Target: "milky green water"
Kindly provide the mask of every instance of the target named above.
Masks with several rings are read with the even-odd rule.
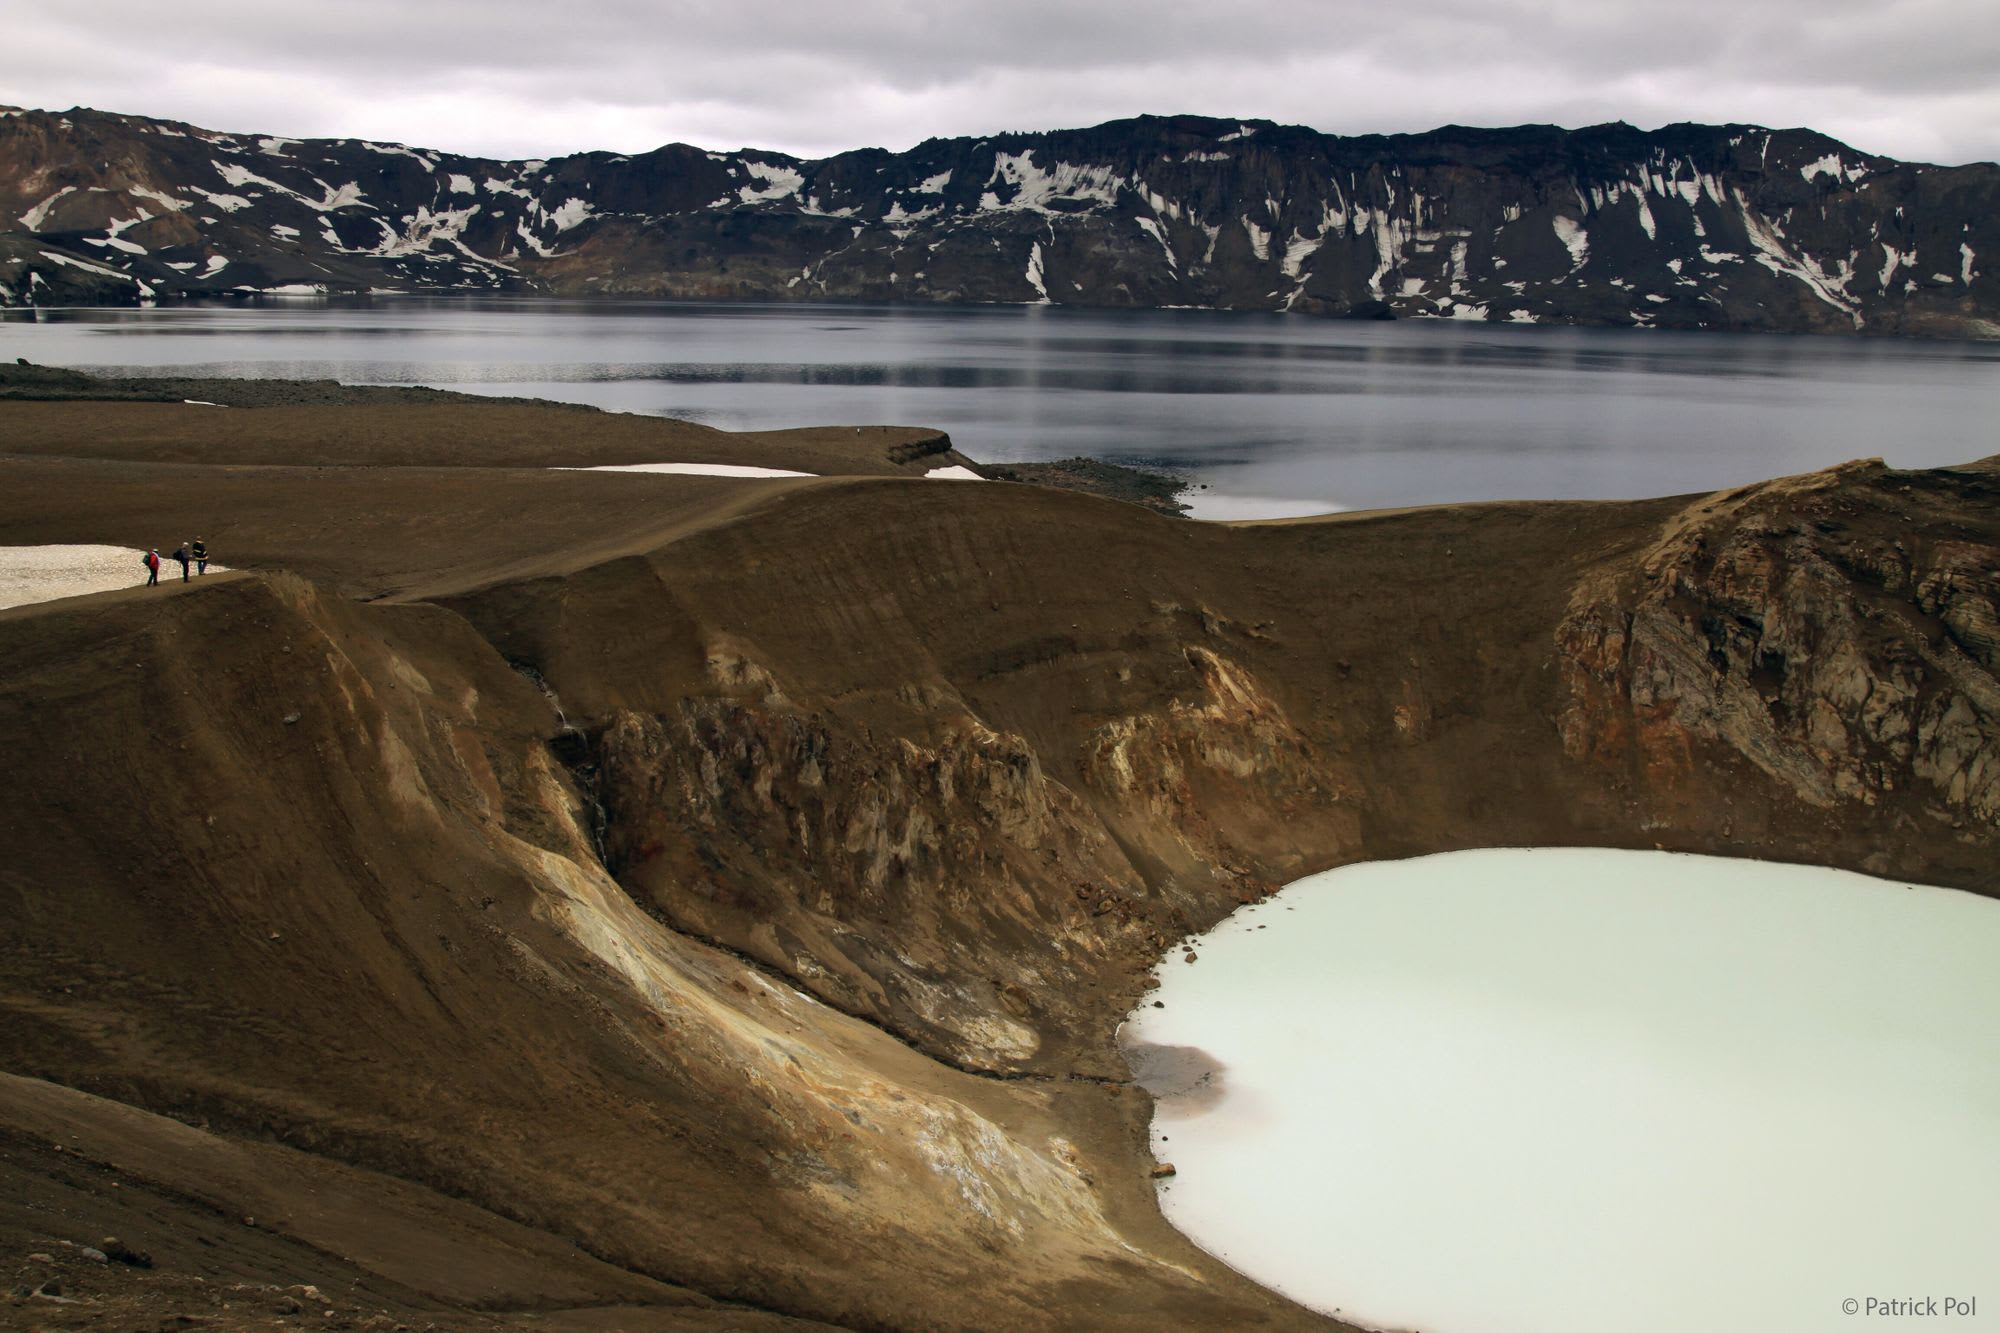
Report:
[[[1444,1333],[1663,1333],[1691,1329],[1794,1333],[1874,1327],[2000,1327],[2000,902],[1824,869],[1645,852],[1546,849],[1474,851],[1350,867],[1299,881],[1197,940],[1194,965],[1170,955],[1159,991],[1124,1030],[1160,1100],[1154,1151],[1179,1169],[1161,1193],[1166,1216],[1204,1248],[1301,1302],[1372,1326]],[[1936,1301],[1936,1316],[1869,1314],[1868,1301]]]

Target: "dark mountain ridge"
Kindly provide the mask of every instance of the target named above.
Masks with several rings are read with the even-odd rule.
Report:
[[[866,148],[811,161],[753,149],[721,153],[676,143],[636,156],[599,152],[512,163],[372,142],[216,133],[185,124],[80,109],[0,114],[0,305],[143,302],[272,292],[480,292],[699,299],[1042,303],[1104,307],[1221,307],[1330,315],[1982,337],[2000,336],[2000,283],[1982,263],[2000,242],[2000,166],[1912,164],[1858,151],[1815,131],[1744,125],[1445,127],[1427,133],[1344,137],[1269,122],[1147,116],[1076,130],[927,140],[904,153]]]

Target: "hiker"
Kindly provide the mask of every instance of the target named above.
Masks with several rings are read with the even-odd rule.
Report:
[[[189,581],[189,571],[190,553],[188,544],[184,541],[171,556],[179,562],[182,572],[183,583]]]
[[[161,564],[161,558],[156,548],[150,548],[141,559],[148,571],[148,576],[146,586],[158,586],[158,575]]]
[[[193,540],[190,553],[192,558],[197,562],[197,575],[205,575],[208,562],[208,553],[204,540],[198,537]]]

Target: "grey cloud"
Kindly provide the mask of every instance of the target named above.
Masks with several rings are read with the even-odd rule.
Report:
[[[1121,115],[1183,111],[1276,119],[1343,133],[1425,130],[1441,123],[1742,121],[1815,127],[1872,151],[1947,162],[2000,156],[2000,8],[1987,0],[1700,0],[1586,4],[1571,0],[1453,0],[1393,9],[1374,0],[1273,0],[1241,8],[1189,1],[1040,0],[959,5],[873,0],[805,4],[792,0],[535,0],[348,1],[334,6],[189,0],[175,6],[99,0],[91,6],[41,7],[9,15],[10,40],[0,51],[0,101],[54,107],[80,104],[289,135],[354,135],[499,156],[542,155],[597,147],[636,152],[676,138],[715,147],[762,146],[811,156],[869,144],[900,148],[927,136],[1078,126]]]

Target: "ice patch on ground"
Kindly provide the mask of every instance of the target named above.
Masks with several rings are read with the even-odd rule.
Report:
[[[148,579],[141,549],[90,543],[23,546],[0,546],[0,609],[144,585]],[[161,584],[179,581],[179,566],[162,552]],[[211,562],[209,574],[222,573],[223,567]]]
[[[1185,516],[1196,520],[1218,522],[1237,522],[1318,516],[1347,512],[1347,507],[1329,500],[1292,497],[1277,497],[1242,494],[1223,494],[1210,491],[1187,490],[1175,497],[1186,507]]]
[[[745,478],[792,477],[808,477],[821,475],[807,472],[748,465],[705,463],[676,463],[670,462],[586,467],[557,467],[548,470],[605,472],[645,473]]]
[[[924,475],[927,479],[950,479],[980,481],[987,479],[967,467],[956,464],[928,470]]]

